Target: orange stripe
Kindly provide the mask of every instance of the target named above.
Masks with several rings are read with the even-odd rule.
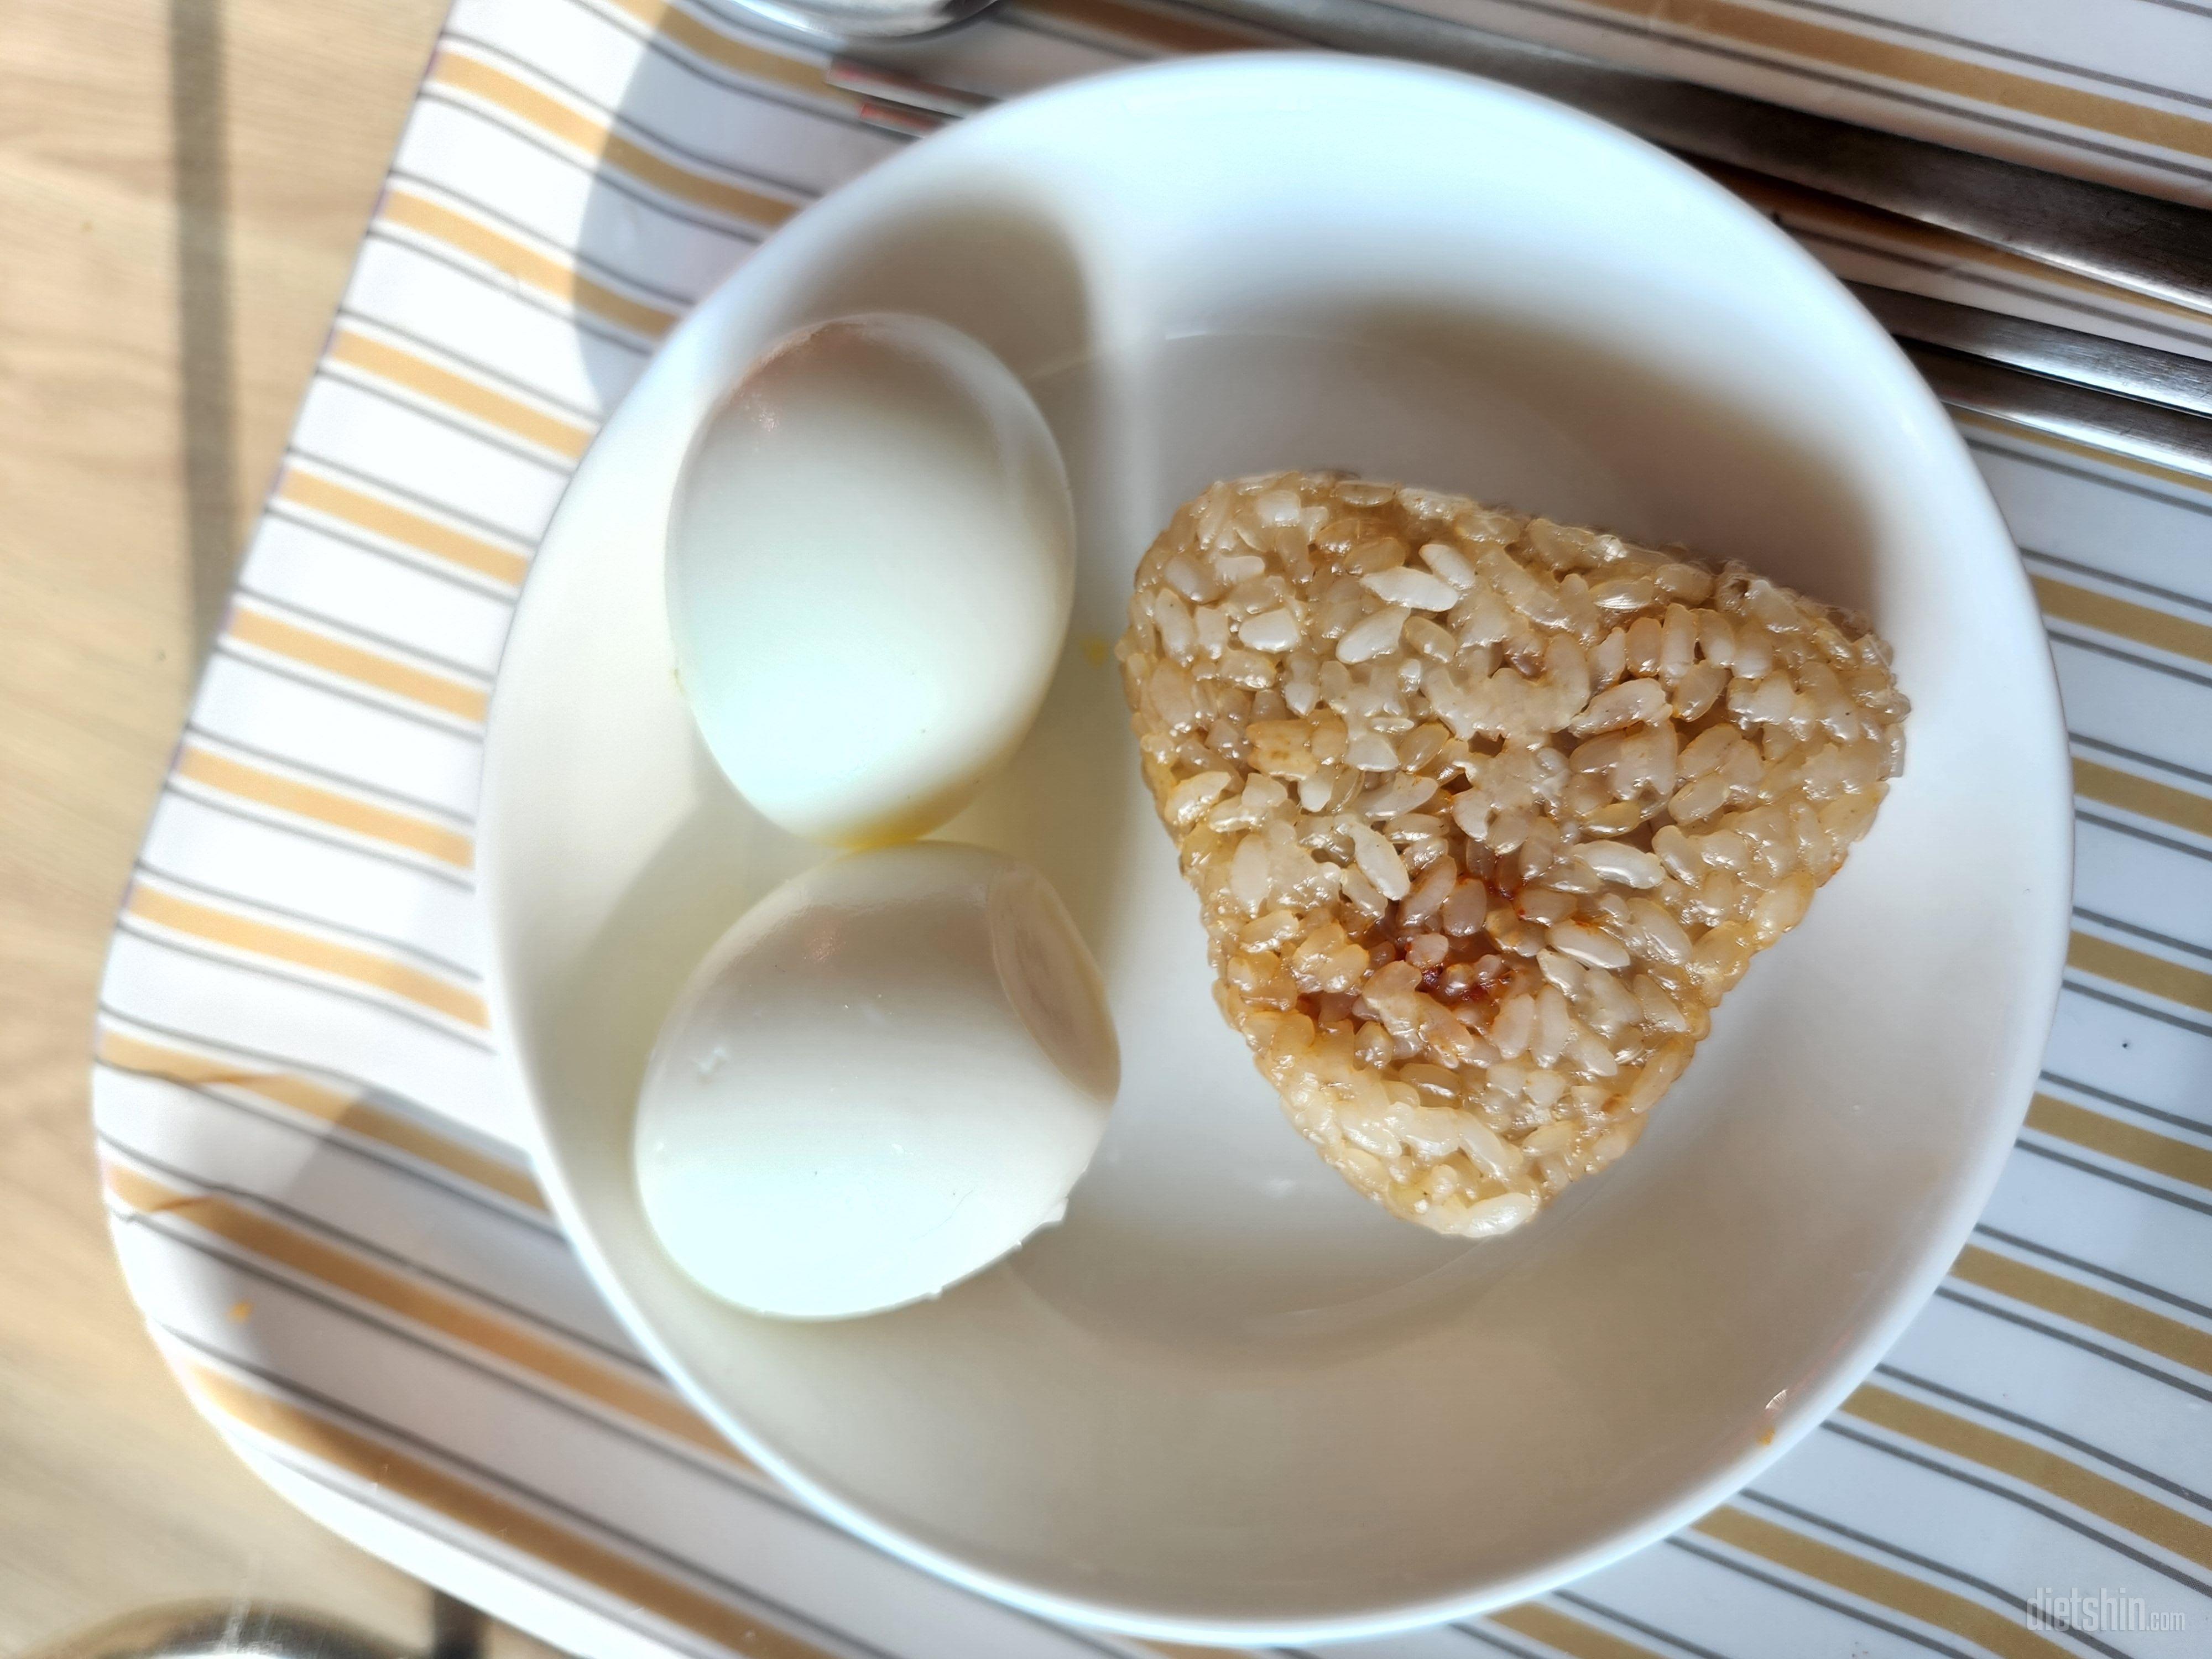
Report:
[[[2189,1184],[2212,1190],[2212,1151],[2065,1101],[2039,1094],[2033,1098],[2026,1121],[2028,1127]]]
[[[552,415],[410,351],[343,328],[333,336],[327,359],[352,366],[572,459],[580,458],[592,434],[588,428]]]
[[[2212,838],[2212,799],[2093,762],[2077,758],[2073,762],[2074,782],[2078,793],[2130,812],[2153,818]]]
[[[286,467],[275,493],[279,498],[343,520],[356,527],[512,586],[519,586],[526,572],[527,562],[521,555],[353,488],[294,467]]]
[[[513,1322],[270,1218],[221,1194],[185,1193],[118,1163],[104,1166],[105,1184],[121,1203],[140,1212],[178,1216],[205,1233],[499,1358],[750,1470],[750,1465],[704,1421],[673,1398]]]
[[[1968,1246],[1952,1266],[1954,1277],[2094,1329],[2201,1372],[2212,1376],[2212,1334],[2119,1297],[1978,1246]]]
[[[831,101],[842,101],[828,82],[819,64],[768,52],[659,0],[608,0],[610,3],[635,20],[653,34],[680,46],[708,60],[757,78],[790,87]]]
[[[245,1066],[143,1041],[108,1028],[100,1033],[95,1051],[99,1060],[118,1070],[182,1084],[231,1088],[254,1096],[356,1136],[384,1145],[543,1212],[548,1206],[532,1178],[524,1171],[348,1094],[290,1073]]]
[[[1544,1604],[1531,1602],[1515,1606],[1487,1614],[1489,1620],[1577,1659],[1659,1659],[1651,1650],[1625,1640]]]
[[[1927,88],[1959,99],[2193,156],[2212,159],[2212,123],[1980,64],[1724,0],[1592,0],[1607,10],[1667,27],[1667,38],[1698,37],[1730,41],[1874,77]]]
[[[1999,1613],[1951,1592],[1732,1507],[1723,1507],[1694,1523],[1692,1528],[1731,1546],[1961,1637],[2008,1659],[2067,1659],[2067,1651]]]
[[[2190,968],[2078,931],[2073,935],[2067,958],[2069,967],[2212,1014],[2212,974]]]
[[[1876,1385],[1867,1383],[1854,1392],[1844,1407],[1849,1414],[2035,1486],[2199,1565],[2212,1566],[2212,1527],[2039,1446]]]
[[[241,605],[234,608],[227,631],[228,636],[335,675],[471,720],[482,721],[488,708],[489,693],[480,689],[401,662],[367,648],[352,645]]]
[[[2033,575],[2030,579],[2044,611],[2051,616],[2203,662],[2212,663],[2212,628],[2157,610],[2042,575]]]
[[[496,67],[447,49],[434,61],[429,79],[484,100],[541,131],[671,195],[752,223],[771,228],[782,224],[799,210],[795,204],[673,163],[602,123]]]
[[[434,238],[490,265],[524,285],[652,338],[659,337],[674,324],[676,315],[603,285],[559,260],[442,204],[404,190],[387,189],[380,210],[382,219]]]
[[[419,853],[464,870],[472,865],[472,844],[470,836],[433,821],[380,806],[187,744],[180,751],[175,775],[222,793]]]
[[[283,1401],[195,1361],[179,1360],[178,1373],[204,1409],[445,1517],[502,1547],[538,1559],[610,1595],[752,1659],[832,1659],[826,1652],[741,1610],[664,1575],[404,1451]]]
[[[353,981],[410,1000],[465,1024],[481,1029],[489,1025],[486,1007],[479,996],[412,966],[376,954],[179,897],[141,883],[133,887],[127,906],[128,912],[150,922],[229,947]]]

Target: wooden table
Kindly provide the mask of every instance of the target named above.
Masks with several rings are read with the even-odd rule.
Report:
[[[301,1517],[245,1471],[191,1412],[149,1346],[113,1264],[95,1183],[86,1103],[88,1037],[109,925],[243,532],[270,474],[443,10],[437,0],[11,0],[0,9],[0,1655],[155,1600],[240,1595],[297,1601],[413,1644],[426,1639],[429,1599],[421,1587]]]

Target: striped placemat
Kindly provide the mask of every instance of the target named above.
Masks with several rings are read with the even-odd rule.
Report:
[[[2027,0],[2010,4],[1960,0],[1412,0],[1412,8],[1550,46],[1853,121],[2200,204],[2212,205],[2212,9],[2199,0]]]
[[[1139,1644],[1049,1626],[921,1577],[817,1520],[763,1479],[679,1401],[597,1302],[532,1185],[490,1062],[469,867],[483,717],[512,602],[569,469],[665,329],[785,216],[906,140],[825,76],[826,59],[661,0],[459,0],[428,74],[198,696],[118,927],[101,1000],[94,1103],[118,1246],[135,1294],[184,1385],[245,1458],[305,1509],[378,1553],[556,1644],[593,1655],[1071,1656],[1140,1652]],[[1537,1602],[1360,1650],[1398,1659],[1468,1656],[2182,1654],[2212,1650],[2212,487],[1962,416],[1967,437],[2022,544],[2051,624],[2076,756],[2081,853],[2074,953],[2042,1087],[1997,1196],[1936,1300],[1844,1410],[1744,1494],[1660,1547]],[[1885,15],[1802,3],[1449,4],[1490,25],[2186,195],[2212,187],[2212,142],[2185,75],[2212,90],[2212,9],[2183,0],[2001,7],[1900,0]],[[1844,273],[2212,356],[2212,317],[2143,302],[1970,243],[1810,195],[1767,190],[1753,198]],[[950,40],[899,54],[903,70],[994,97],[1137,58],[1245,40],[1200,15],[1089,0],[1030,0]]]

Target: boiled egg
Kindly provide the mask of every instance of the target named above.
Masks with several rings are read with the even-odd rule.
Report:
[[[666,601],[680,683],[707,748],[751,805],[792,833],[845,847],[879,844],[925,833],[958,810],[1017,745],[1043,699],[1066,631],[1074,580],[1073,511],[1063,461],[1042,415],[1018,379],[984,346],[945,324],[917,317],[870,313],[824,323],[786,338],[750,367],[696,436],[678,483],[667,546]]]
[[[930,1297],[991,1264],[1059,1217],[1102,1137],[1120,1076],[1118,1048],[1098,970],[1062,901],[1036,870],[1009,856],[952,842],[926,842],[838,856],[801,874],[759,901],[706,956],[666,1018],[642,1084],[633,1139],[638,1189],[651,1226],[674,1263],[710,1291],[757,1314],[821,1320],[871,1313]]]

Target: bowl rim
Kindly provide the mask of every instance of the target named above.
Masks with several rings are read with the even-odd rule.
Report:
[[[1044,1619],[1139,1638],[1227,1647],[1267,1647],[1374,1638],[1432,1626],[1537,1596],[1656,1543],[1728,1500],[1822,1424],[1864,1380],[1935,1293],[1990,1198],[2024,1119],[2056,1009],[2070,931],[2075,832],[2069,758],[2054,663],[2045,641],[2019,746],[2025,783],[2039,770],[2050,789],[2021,821],[2041,820],[2050,863],[2045,939],[2020,970],[2031,995],[2023,1038],[1985,1092],[1999,1109],[1978,1146],[1954,1172],[1923,1243],[1848,1341],[1827,1359],[1818,1384],[1794,1395],[1771,1429],[1668,1501],[1634,1514],[1581,1547],[1507,1577],[1475,1580],[1456,1593],[1291,1620],[1161,1613],[1139,1603],[1063,1593],[979,1566],[914,1537],[795,1469],[726,1401],[696,1382],[636,1306],[575,1197],[556,1136],[549,1133],[517,1031],[502,927],[506,873],[498,849],[505,677],[496,678],[487,720],[477,835],[478,888],[487,926],[485,983],[497,1073],[526,1130],[532,1164],[564,1235],[627,1331],[689,1403],[808,1507],[888,1554],[963,1589]],[[1001,125],[1034,120],[1042,107],[1111,98],[1133,87],[1281,81],[1316,76],[1384,87],[1414,82],[1475,100],[1515,105],[1633,150],[1789,257],[1865,329],[1869,343],[1910,380],[1898,390],[1927,436],[1949,452],[1959,481],[2007,550],[2014,544],[1990,493],[1951,419],[1900,349],[1844,284],[1778,226],[1692,165],[1629,131],[1555,100],[1443,65],[1318,50],[1259,51],[1164,59],[1049,85],[967,118],[874,165],[863,178],[896,177],[915,154]],[[696,328],[697,316],[754,270],[758,254],[716,283],[669,334],[601,428],[602,435],[621,421],[658,362]],[[773,240],[791,246],[808,236],[842,185],[787,221]],[[2040,612],[2015,550],[2007,596],[2041,635]],[[587,452],[565,484],[539,545],[554,539],[570,493],[592,461]],[[541,585],[526,581],[508,635],[524,628]]]

